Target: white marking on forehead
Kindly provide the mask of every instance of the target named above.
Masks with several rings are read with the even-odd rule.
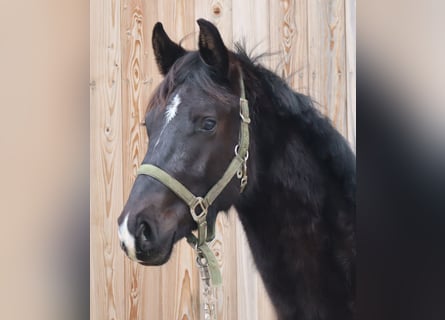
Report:
[[[179,95],[180,94],[176,94],[171,102],[167,107],[165,115],[166,115],[166,125],[176,116],[179,104],[181,103],[181,99]]]
[[[127,250],[128,255],[130,259],[137,261],[135,249],[135,238],[131,234],[128,229],[128,223],[127,225],[128,219],[128,215],[130,214],[127,214],[126,218],[125,218],[123,223],[119,226],[118,231],[119,238],[121,242],[123,242]]]
[[[154,146],[155,149],[159,143],[162,135],[167,126],[172,119],[176,116],[179,104],[181,103],[181,99],[178,93],[173,98],[172,100],[167,106],[165,114],[166,119],[160,134]]]

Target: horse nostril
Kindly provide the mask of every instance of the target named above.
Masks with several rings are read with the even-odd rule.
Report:
[[[142,222],[138,233],[140,234],[142,240],[145,241],[151,241],[153,236],[152,229],[148,223],[144,222]]]
[[[122,250],[126,253],[127,253],[127,249],[124,242],[122,241],[120,241],[120,245]]]

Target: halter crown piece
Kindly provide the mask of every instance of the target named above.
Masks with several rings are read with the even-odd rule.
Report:
[[[239,137],[239,141],[235,148],[235,155],[221,178],[207,193],[204,197],[196,196],[192,193],[181,183],[173,177],[158,167],[151,164],[142,164],[136,173],[150,176],[161,182],[171,190],[189,206],[191,215],[198,226],[198,238],[191,233],[187,238],[188,243],[194,248],[197,254],[197,263],[204,270],[206,274],[200,274],[203,280],[211,280],[212,286],[219,286],[222,282],[221,273],[219,269],[218,263],[213,253],[207,244],[214,239],[215,228],[214,224],[207,224],[207,218],[208,209],[229,183],[235,175],[240,179],[240,192],[242,192],[247,184],[247,166],[249,142],[249,125],[250,123],[248,101],[245,95],[245,89],[242,74],[240,71],[240,86],[241,90],[240,103],[240,117],[241,121]]]

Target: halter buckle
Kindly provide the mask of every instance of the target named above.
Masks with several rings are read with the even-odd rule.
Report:
[[[196,197],[194,203],[190,205],[190,212],[193,218],[196,222],[201,222],[206,217],[208,209],[208,205],[206,200],[204,198],[200,197]],[[198,206],[199,206],[201,210],[202,211],[198,214],[197,215],[195,211]]]
[[[247,171],[247,161],[249,157],[249,153],[247,149],[245,156],[242,159],[242,166],[237,170],[236,174],[237,178],[241,180],[240,185],[240,192],[241,194],[244,190],[247,184],[247,178],[248,180]],[[235,147],[235,154],[238,158],[239,154],[239,147],[238,143]]]
[[[199,267],[206,267],[208,266],[208,262],[207,259],[203,253],[198,248],[197,253],[196,261]]]
[[[240,185],[240,192],[241,194],[244,190],[247,184],[248,180],[248,178],[246,174],[244,177],[242,177]]]

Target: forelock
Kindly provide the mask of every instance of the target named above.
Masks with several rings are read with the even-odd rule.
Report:
[[[148,105],[148,110],[159,108],[163,110],[171,99],[174,92],[182,85],[186,83],[199,88],[204,91],[205,94],[217,100],[227,103],[231,101],[232,95],[227,88],[214,81],[210,68],[204,64],[200,57],[198,51],[190,52],[189,53],[178,59],[168,72],[164,79],[155,90]]]

